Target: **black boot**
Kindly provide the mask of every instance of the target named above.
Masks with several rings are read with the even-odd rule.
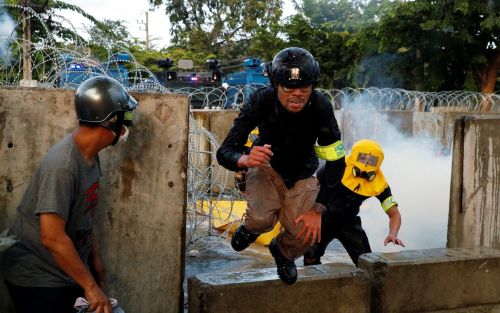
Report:
[[[269,249],[271,253],[275,260],[277,267],[277,272],[281,280],[287,284],[291,285],[295,283],[297,279],[297,271],[296,266],[294,261],[291,261],[284,257],[280,251],[277,245],[276,239],[273,239],[269,245]]]
[[[317,265],[322,264],[321,261],[321,257],[316,255],[316,246],[308,248],[308,250],[304,253],[303,260],[304,266]]]
[[[260,234],[254,234],[250,232],[246,229],[244,225],[240,225],[236,231],[234,233],[231,240],[231,245],[235,251],[241,251],[247,248],[250,244],[256,240],[259,235]]]

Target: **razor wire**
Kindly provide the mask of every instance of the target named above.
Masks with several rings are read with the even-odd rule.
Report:
[[[187,195],[188,193],[187,210],[187,242],[191,242],[204,236],[212,234],[211,229],[213,225],[215,217],[214,210],[218,210],[217,215],[226,217],[225,220],[219,220],[219,222],[225,222],[231,224],[238,221],[231,219],[232,209],[235,201],[244,199],[242,195],[236,187],[231,183],[234,175],[217,164],[215,153],[220,145],[220,141],[209,131],[195,120],[192,114],[190,114],[189,121],[188,174]],[[218,208],[216,204],[223,201],[230,205],[226,208]],[[222,235],[225,236],[231,227],[230,224]],[[199,226],[203,224],[209,228],[204,228],[200,230]]]
[[[86,43],[77,37],[70,43],[60,44],[56,34],[52,33],[43,21],[45,16],[34,11],[30,8],[7,4],[0,4],[0,8],[14,8],[39,21],[46,33],[45,38],[38,42],[29,42],[18,38],[16,33],[0,34],[0,86],[35,86],[45,88],[57,88],[74,89],[78,87],[78,82],[97,75],[111,76],[121,82],[129,91],[180,94],[188,96],[191,109],[239,109],[254,91],[264,85],[194,87],[172,88],[163,85],[150,70],[138,62],[125,46],[108,42],[104,38],[100,45],[106,50],[107,60],[103,62],[92,57]],[[212,234],[211,227],[218,218],[220,223],[237,223],[237,219],[230,219],[235,201],[243,200],[243,196],[235,186],[233,174],[217,164],[215,153],[220,145],[220,139],[197,122],[191,111],[189,119],[189,130],[187,184],[187,242]],[[476,112],[500,112],[500,93],[488,94],[466,91],[425,92],[400,89],[369,87],[371,88],[316,89],[329,99],[336,110],[372,110],[383,111],[387,110],[428,112],[447,111]],[[27,82],[24,60],[28,60],[31,65],[31,72]],[[71,22],[63,19],[76,34],[76,29]],[[225,208],[218,207],[218,203],[227,203]],[[128,54],[128,58],[122,59],[119,54]],[[220,235],[225,236],[231,225]],[[83,69],[75,67],[83,64]],[[27,46],[29,50],[23,56]]]

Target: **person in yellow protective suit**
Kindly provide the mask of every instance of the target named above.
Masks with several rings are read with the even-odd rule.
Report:
[[[371,252],[369,242],[358,215],[360,207],[363,201],[371,197],[377,197],[381,203],[383,209],[389,217],[389,233],[384,240],[385,246],[389,243],[404,246],[403,242],[398,237],[398,233],[401,223],[401,217],[397,204],[394,200],[389,186],[380,167],[384,158],[384,154],[380,145],[372,140],[364,139],[355,143],[350,154],[346,159],[346,167],[341,182],[333,186],[333,194],[322,217],[321,240],[304,254],[304,265],[321,264],[321,258],[324,254],[327,246],[333,239],[338,239],[347,251],[353,262],[358,266],[358,258],[361,254]],[[318,178],[321,183],[324,179],[321,168],[318,173]]]

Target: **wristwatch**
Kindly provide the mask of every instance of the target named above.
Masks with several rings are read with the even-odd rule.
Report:
[[[312,207],[312,209],[316,212],[321,214],[322,213],[326,210],[326,206],[320,203],[315,202]]]

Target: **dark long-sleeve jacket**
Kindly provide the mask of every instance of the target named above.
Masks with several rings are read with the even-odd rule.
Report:
[[[270,163],[274,170],[281,175],[286,185],[290,188],[298,180],[310,177],[314,174],[318,166],[318,158],[314,149],[315,144],[322,146],[329,146],[341,140],[341,134],[330,102],[325,96],[314,90],[311,95],[309,101],[303,110],[297,113],[291,113],[285,110],[279,102],[275,89],[270,86],[257,89],[244,104],[230,131],[217,152],[217,159],[220,164],[230,170],[235,171],[242,170],[236,165],[244,150],[248,135],[257,125],[259,129],[259,137],[254,145],[262,146],[269,143],[273,152]],[[334,161],[327,161],[325,167],[325,182],[321,188],[316,202],[326,205],[331,194],[331,190],[341,179],[345,166],[345,158],[342,156]]]

